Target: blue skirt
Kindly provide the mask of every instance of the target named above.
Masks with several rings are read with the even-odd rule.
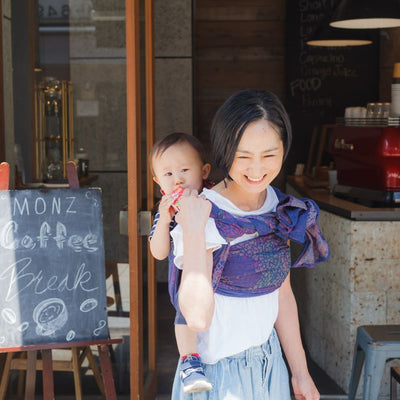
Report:
[[[289,378],[287,369],[283,359],[279,341],[274,329],[267,342],[259,346],[256,346],[237,354],[230,356],[218,361],[216,364],[204,364],[206,377],[209,379],[213,386],[213,390],[198,393],[184,394],[181,385],[181,381],[179,375],[179,364],[175,375],[171,400],[290,400]]]

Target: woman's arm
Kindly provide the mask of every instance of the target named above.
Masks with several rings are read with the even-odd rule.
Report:
[[[184,238],[184,266],[179,291],[179,305],[189,328],[195,331],[204,331],[209,328],[212,320],[214,309],[214,295],[211,282],[212,266],[212,250],[204,251],[199,251],[201,247],[199,240],[194,238]]]
[[[308,371],[305,355],[301,340],[298,315],[296,301],[290,283],[290,273],[279,290],[279,311],[275,326],[283,349],[291,371],[292,377],[292,385],[296,400],[317,400],[320,398],[319,393]]]
[[[204,331],[210,326],[214,310],[214,294],[212,288],[212,250],[206,250],[205,227],[208,220],[211,209],[210,202],[201,197],[196,196],[198,192],[185,190],[184,194],[180,201],[180,210],[176,217],[177,222],[181,225],[183,236],[183,246],[184,250],[183,259],[183,270],[179,290],[179,306],[186,320],[188,327],[196,331]]]

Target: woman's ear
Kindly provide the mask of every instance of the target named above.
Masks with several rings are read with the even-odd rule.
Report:
[[[153,176],[153,181],[158,184],[159,184],[159,181],[157,177],[155,176]]]
[[[207,163],[203,165],[202,170],[202,178],[203,180],[208,178],[209,174],[210,174],[211,166],[209,163]]]

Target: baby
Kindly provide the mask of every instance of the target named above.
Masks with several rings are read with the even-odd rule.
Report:
[[[211,166],[205,162],[205,156],[202,144],[193,136],[182,133],[173,133],[156,143],[149,154],[150,166],[154,181],[160,186],[163,196],[160,202],[158,212],[155,217],[149,239],[151,253],[157,259],[162,260],[171,254],[171,242],[170,231],[175,228],[174,214],[179,211],[179,197],[186,188],[200,192],[206,184]],[[206,377],[197,348],[196,340],[198,334],[188,328],[179,309],[178,302],[171,299],[177,311],[177,316],[175,320],[175,332],[178,349],[180,356],[180,373],[185,393],[201,392],[212,389],[212,385]],[[172,255],[168,262],[173,262]],[[171,277],[169,273],[169,282]]]

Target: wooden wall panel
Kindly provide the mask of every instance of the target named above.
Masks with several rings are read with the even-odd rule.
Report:
[[[213,47],[199,48],[197,52],[198,61],[199,60],[203,61],[208,60],[249,60],[247,61],[256,60],[265,60],[274,59],[277,57],[283,58],[282,50],[283,51],[282,47],[279,47],[268,49],[263,46],[242,47],[238,46],[227,46],[225,47]]]
[[[245,5],[243,1],[237,2],[227,2],[217,1],[207,2],[201,1],[197,8],[196,20],[220,20],[224,21],[231,20],[267,20],[273,18],[278,18],[283,14],[284,6],[284,2],[271,2],[267,1],[259,2],[246,2]]]
[[[276,91],[280,91],[281,87],[281,82],[284,78],[284,73],[279,60],[254,60],[250,62],[247,60],[236,60],[234,61],[216,60],[211,63],[207,60],[203,61],[199,61],[198,66],[199,70],[197,80],[199,87],[199,95],[204,95],[199,98],[203,100],[206,87],[214,90],[229,88],[265,88]]]
[[[194,133],[208,146],[208,139],[211,122],[216,110],[232,93],[245,88],[253,88],[271,90],[281,97],[284,95],[285,3],[280,0],[197,0],[194,12],[194,80],[195,84]]]
[[[250,48],[256,46],[261,46],[267,49],[273,49],[277,47],[283,48],[284,44],[284,35],[281,33],[285,30],[283,21],[200,21],[196,23],[196,49],[232,46]]]
[[[272,9],[284,9],[284,2],[276,0],[197,0],[196,8],[216,6],[227,7],[238,7],[257,6],[261,7],[266,6]]]

